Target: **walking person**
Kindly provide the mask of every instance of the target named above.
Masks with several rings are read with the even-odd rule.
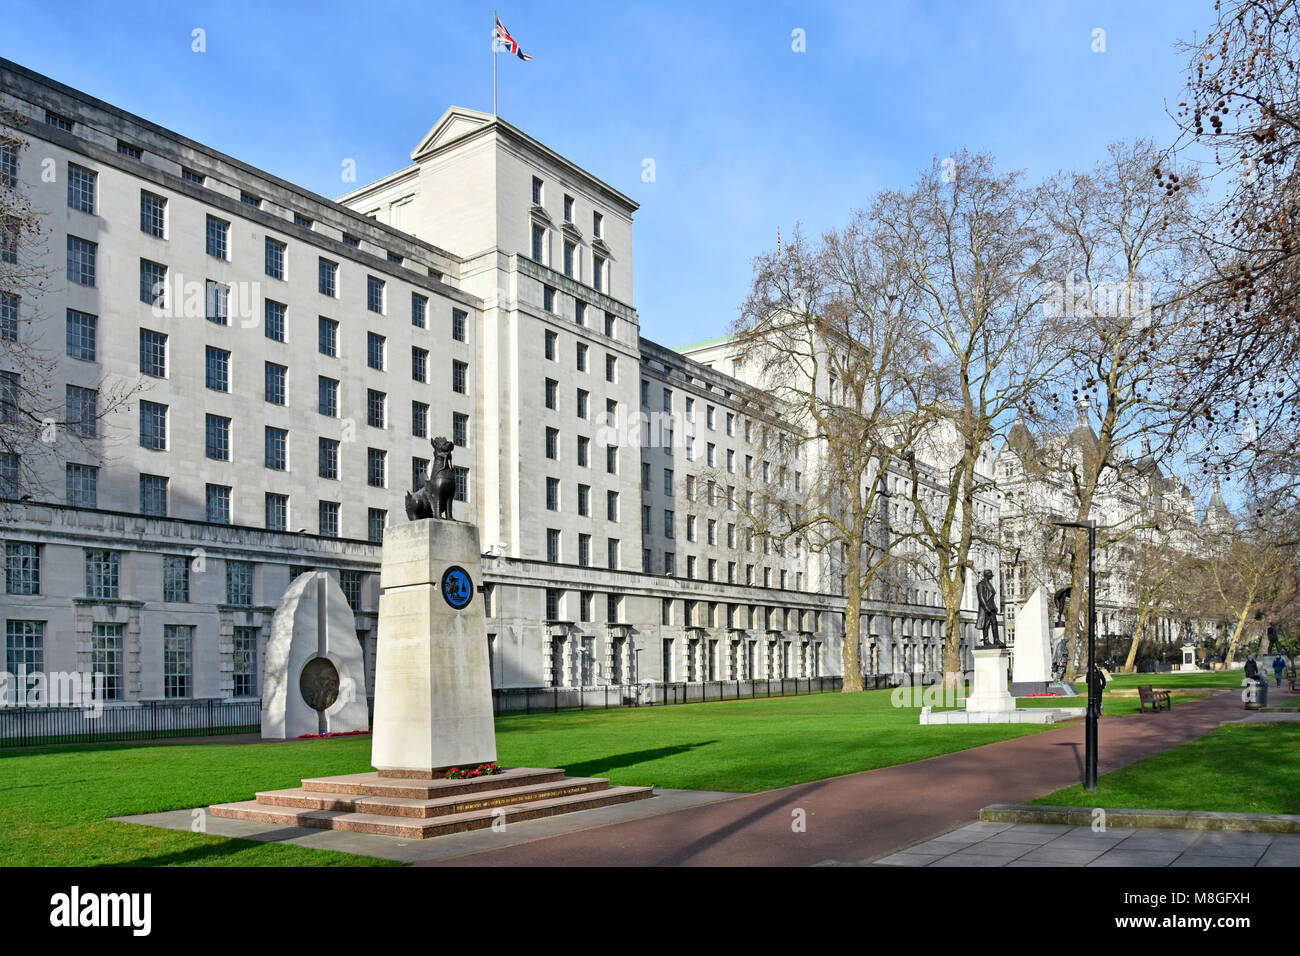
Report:
[[[1272,665],[1275,674],[1276,686],[1280,688],[1284,671],[1286,666],[1286,663],[1280,652],[1275,657]]]

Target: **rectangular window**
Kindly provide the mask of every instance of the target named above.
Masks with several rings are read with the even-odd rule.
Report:
[[[318,413],[328,417],[337,417],[339,413],[339,381],[323,376],[318,376]]]
[[[230,246],[229,237],[230,223],[212,216],[208,215],[206,219],[206,251],[208,255],[223,260],[230,260]]]
[[[573,222],[574,202],[573,196],[565,195],[563,201],[563,213],[564,221],[568,223]]]
[[[20,494],[19,480],[20,464],[20,455],[8,452],[0,452],[0,497],[18,498]]]
[[[453,444],[459,448],[467,447],[468,443],[468,424],[469,418],[467,414],[459,413],[453,413]]]
[[[575,325],[586,327],[586,303],[580,300],[575,299]]]
[[[339,579],[340,587],[350,608],[355,612],[359,612],[361,608],[361,600],[362,572],[343,568],[339,573]]]
[[[619,519],[619,492],[611,490],[607,492],[607,520],[617,522]]]
[[[618,569],[620,566],[620,543],[619,539],[610,538],[607,542],[608,564],[608,569]]]
[[[556,410],[558,406],[558,381],[553,379],[547,378],[544,384],[544,397],[545,407],[550,410]]]
[[[342,237],[342,240],[345,246],[349,246],[355,248],[359,247],[360,239],[356,236],[344,233]]]
[[[618,474],[618,452],[619,450],[617,446],[610,445],[606,447],[607,473],[612,474]]]
[[[427,383],[428,379],[427,371],[429,351],[425,349],[413,346],[411,363],[412,365],[412,379],[417,382],[423,383]]]
[[[167,273],[167,266],[141,258],[140,263],[140,301],[159,308],[166,308],[167,285],[166,281]]]
[[[207,484],[205,488],[206,520],[212,523],[231,524],[231,487],[212,484]]]
[[[206,309],[206,317],[207,321],[223,326],[229,326],[229,286],[208,279],[205,287]]]
[[[41,551],[39,545],[12,541],[5,544],[5,565],[6,593],[11,595],[30,596],[39,595],[41,591]]]
[[[205,181],[205,176],[199,172],[183,167],[181,171],[181,176],[183,181],[191,182],[200,185],[204,185]]]
[[[552,427],[547,427],[545,434],[545,455],[547,459],[554,460],[558,460],[558,446],[559,434],[558,430]]]
[[[234,627],[232,652],[233,678],[232,694],[236,697],[255,697],[259,696],[258,679],[258,627]]]
[[[532,225],[531,238],[531,256],[534,261],[538,263],[544,263],[544,255],[546,231],[544,226],[535,223]]]
[[[379,449],[369,448],[367,452],[367,482],[371,487],[386,488],[386,451]]]
[[[674,538],[675,534],[674,527],[674,522],[675,516],[674,511],[665,509],[664,512],[664,536],[670,539]]]
[[[385,314],[385,285],[384,281],[373,276],[367,276],[367,310],[380,314]]]
[[[210,414],[206,414],[206,436],[205,451],[206,457],[215,460],[230,461],[230,432],[231,418]]]
[[[120,140],[118,140],[116,146],[118,153],[138,160],[142,158],[143,152],[141,148]]]
[[[140,227],[142,232],[157,238],[166,238],[166,210],[167,202],[166,198],[142,190],[141,195],[141,206]]]
[[[606,260],[602,257],[597,255],[593,255],[593,279],[592,286],[598,291],[605,291],[606,283]]]
[[[287,377],[288,367],[270,362],[264,362],[264,391],[266,403],[284,406],[287,401]]]
[[[320,294],[333,298],[337,296],[338,263],[320,257],[318,261],[318,290]]]
[[[97,483],[98,467],[69,463],[65,466],[65,488],[67,504],[74,507],[97,508]]]
[[[140,514],[148,516],[158,516],[163,517],[167,515],[168,484],[169,479],[163,476],[140,474],[139,481]]]
[[[93,627],[91,647],[91,664],[92,674],[102,675],[103,685],[102,698],[106,700],[122,700],[123,650],[123,624],[97,623]]]
[[[66,351],[69,356],[81,360],[96,361],[97,316],[68,308],[66,312]]]
[[[368,511],[368,540],[374,543],[382,543],[387,519],[387,510],[371,508]]]
[[[612,383],[616,383],[617,379],[617,361],[616,356],[607,354],[605,358],[605,377],[607,382]]]
[[[269,426],[265,426],[265,467],[274,470],[287,470],[288,442],[288,430]]]
[[[578,562],[579,566],[586,567],[590,566],[591,560],[591,534],[580,533],[578,537]]]
[[[584,389],[577,389],[576,411],[577,415],[580,419],[587,420],[589,417],[589,392]]]
[[[83,438],[95,438],[97,431],[97,404],[98,394],[96,390],[67,385],[65,396],[65,419],[67,426],[72,433]]]
[[[334,480],[338,478],[339,441],[320,436],[318,440],[318,475],[322,478]]]
[[[164,697],[171,699],[189,698],[193,692],[193,639],[194,627],[190,625],[176,625],[168,624],[164,626],[163,649],[163,657]]]
[[[140,404],[140,445],[151,450],[167,450],[167,424],[168,406],[160,404],[142,400]]]
[[[532,203],[535,205],[542,205],[543,199],[543,182],[540,178],[532,177]]]
[[[78,211],[95,214],[97,173],[74,164],[68,163],[68,182],[67,199],[69,207]]]
[[[265,241],[265,274],[272,278],[280,280],[285,279],[287,244],[268,237]]]
[[[544,340],[544,355],[547,360],[556,361],[556,353],[558,336],[554,331],[546,330]]]
[[[428,434],[429,405],[418,401],[412,401],[412,437],[427,438]]]
[[[253,565],[249,562],[227,560],[225,564],[226,580],[226,603],[231,605],[244,606],[251,606],[253,602]]]
[[[466,385],[466,373],[468,367],[466,363],[455,360],[453,360],[452,367],[452,388],[453,392],[461,394],[466,394],[467,390]]]
[[[97,550],[87,550],[85,554],[86,594],[87,598],[115,600],[119,598],[120,578],[120,553],[115,551]]]
[[[0,187],[7,188],[14,188],[17,183],[19,164],[19,145],[10,139],[6,141],[0,141]]]
[[[546,481],[546,509],[552,511],[558,511],[560,508],[560,482],[558,478],[548,477]]]
[[[593,212],[593,236],[596,238],[603,238],[603,215],[599,212]]]
[[[293,217],[295,226],[310,230],[313,228],[313,220],[300,214],[295,212]]]
[[[259,197],[247,192],[241,192],[241,202],[247,205],[260,209],[262,201]]]
[[[321,354],[331,357],[337,357],[338,325],[337,321],[321,316],[318,320],[318,349]]]
[[[74,236],[68,235],[67,240],[67,264],[66,273],[70,282],[94,288],[96,280],[96,268],[97,244]]]
[[[339,524],[340,506],[338,502],[319,501],[319,532],[320,536],[339,537]]]
[[[412,326],[420,328],[427,328],[427,298],[416,293],[412,293],[411,310]]]
[[[367,332],[367,361],[370,368],[382,371],[386,370],[386,338],[373,332]]]
[[[288,504],[289,500],[287,495],[268,492],[265,496],[265,525],[267,530],[276,531],[286,531],[288,522]]]
[[[189,558],[185,556],[164,556],[163,575],[163,601],[170,603],[189,603]]]
[[[211,390],[226,392],[230,391],[229,367],[231,352],[207,345],[205,366],[206,372],[206,387]]]
[[[544,286],[543,306],[546,312],[554,312],[556,304],[556,290],[548,286]]]
[[[265,300],[265,337],[278,342],[285,342],[286,331],[286,321],[285,323],[287,305],[270,300]]]
[[[576,250],[576,243],[567,240],[564,242],[563,257],[563,271],[565,276],[570,277],[574,277]]]
[[[468,502],[469,472],[468,468],[458,466],[453,469],[455,481],[454,500],[462,502]]]
[[[22,673],[44,673],[43,644],[45,621],[7,620],[6,625],[6,673],[16,675]]]
[[[374,428],[386,428],[386,393],[375,390],[368,390],[367,401],[368,424]]]
[[[412,481],[411,490],[419,490],[425,484],[427,476],[429,464],[429,460],[418,457],[412,457]]]
[[[547,561],[550,563],[559,563],[561,556],[561,544],[560,531],[557,529],[547,529]]]
[[[466,342],[466,329],[467,313],[458,309],[452,309],[452,337],[454,341]]]
[[[580,342],[576,344],[576,367],[578,372],[586,372],[588,369],[588,356],[589,348],[585,343]]]
[[[606,312],[604,316],[604,331],[605,335],[612,338],[615,337],[616,332],[615,317],[612,313]]]
[[[9,423],[17,420],[20,403],[20,390],[21,376],[15,372],[0,371],[0,423]]]

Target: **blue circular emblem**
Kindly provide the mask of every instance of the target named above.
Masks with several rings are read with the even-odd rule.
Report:
[[[451,566],[445,571],[441,581],[442,594],[447,604],[456,610],[462,610],[471,603],[474,592],[473,583],[468,573],[462,568],[458,566]]]

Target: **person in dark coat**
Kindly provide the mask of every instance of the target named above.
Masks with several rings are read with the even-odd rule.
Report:
[[[1259,668],[1253,656],[1249,656],[1244,667],[1244,676],[1250,680],[1258,681],[1260,676]]]
[[[1280,653],[1275,656],[1273,663],[1273,668],[1275,675],[1276,685],[1280,688],[1284,671],[1286,666],[1286,662]]]

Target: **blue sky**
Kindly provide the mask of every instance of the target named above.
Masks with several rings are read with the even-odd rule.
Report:
[[[840,225],[878,189],[908,185],[920,167],[963,146],[992,153],[1006,169],[1024,169],[1031,179],[1095,163],[1111,140],[1147,136],[1166,143],[1174,134],[1167,112],[1179,100],[1187,66],[1174,41],[1204,34],[1215,18],[1210,0],[1100,2],[684,3],[542,3],[496,0],[502,19],[534,60],[500,57],[500,115],[636,199],[635,297],[645,336],[671,346],[722,333],[735,316],[752,276],[751,259],[800,222],[811,232]],[[410,150],[449,104],[491,110],[491,4],[474,3],[59,3],[7,0],[0,55],[330,197],[350,188],[339,179],[342,159],[355,158],[360,183],[408,164]],[[206,31],[206,53],[191,51],[194,28]],[[804,30],[806,53],[791,50],[795,29]],[[641,180],[646,158],[655,160],[655,182]],[[1105,30],[1105,52],[1093,52],[1095,28]]]

